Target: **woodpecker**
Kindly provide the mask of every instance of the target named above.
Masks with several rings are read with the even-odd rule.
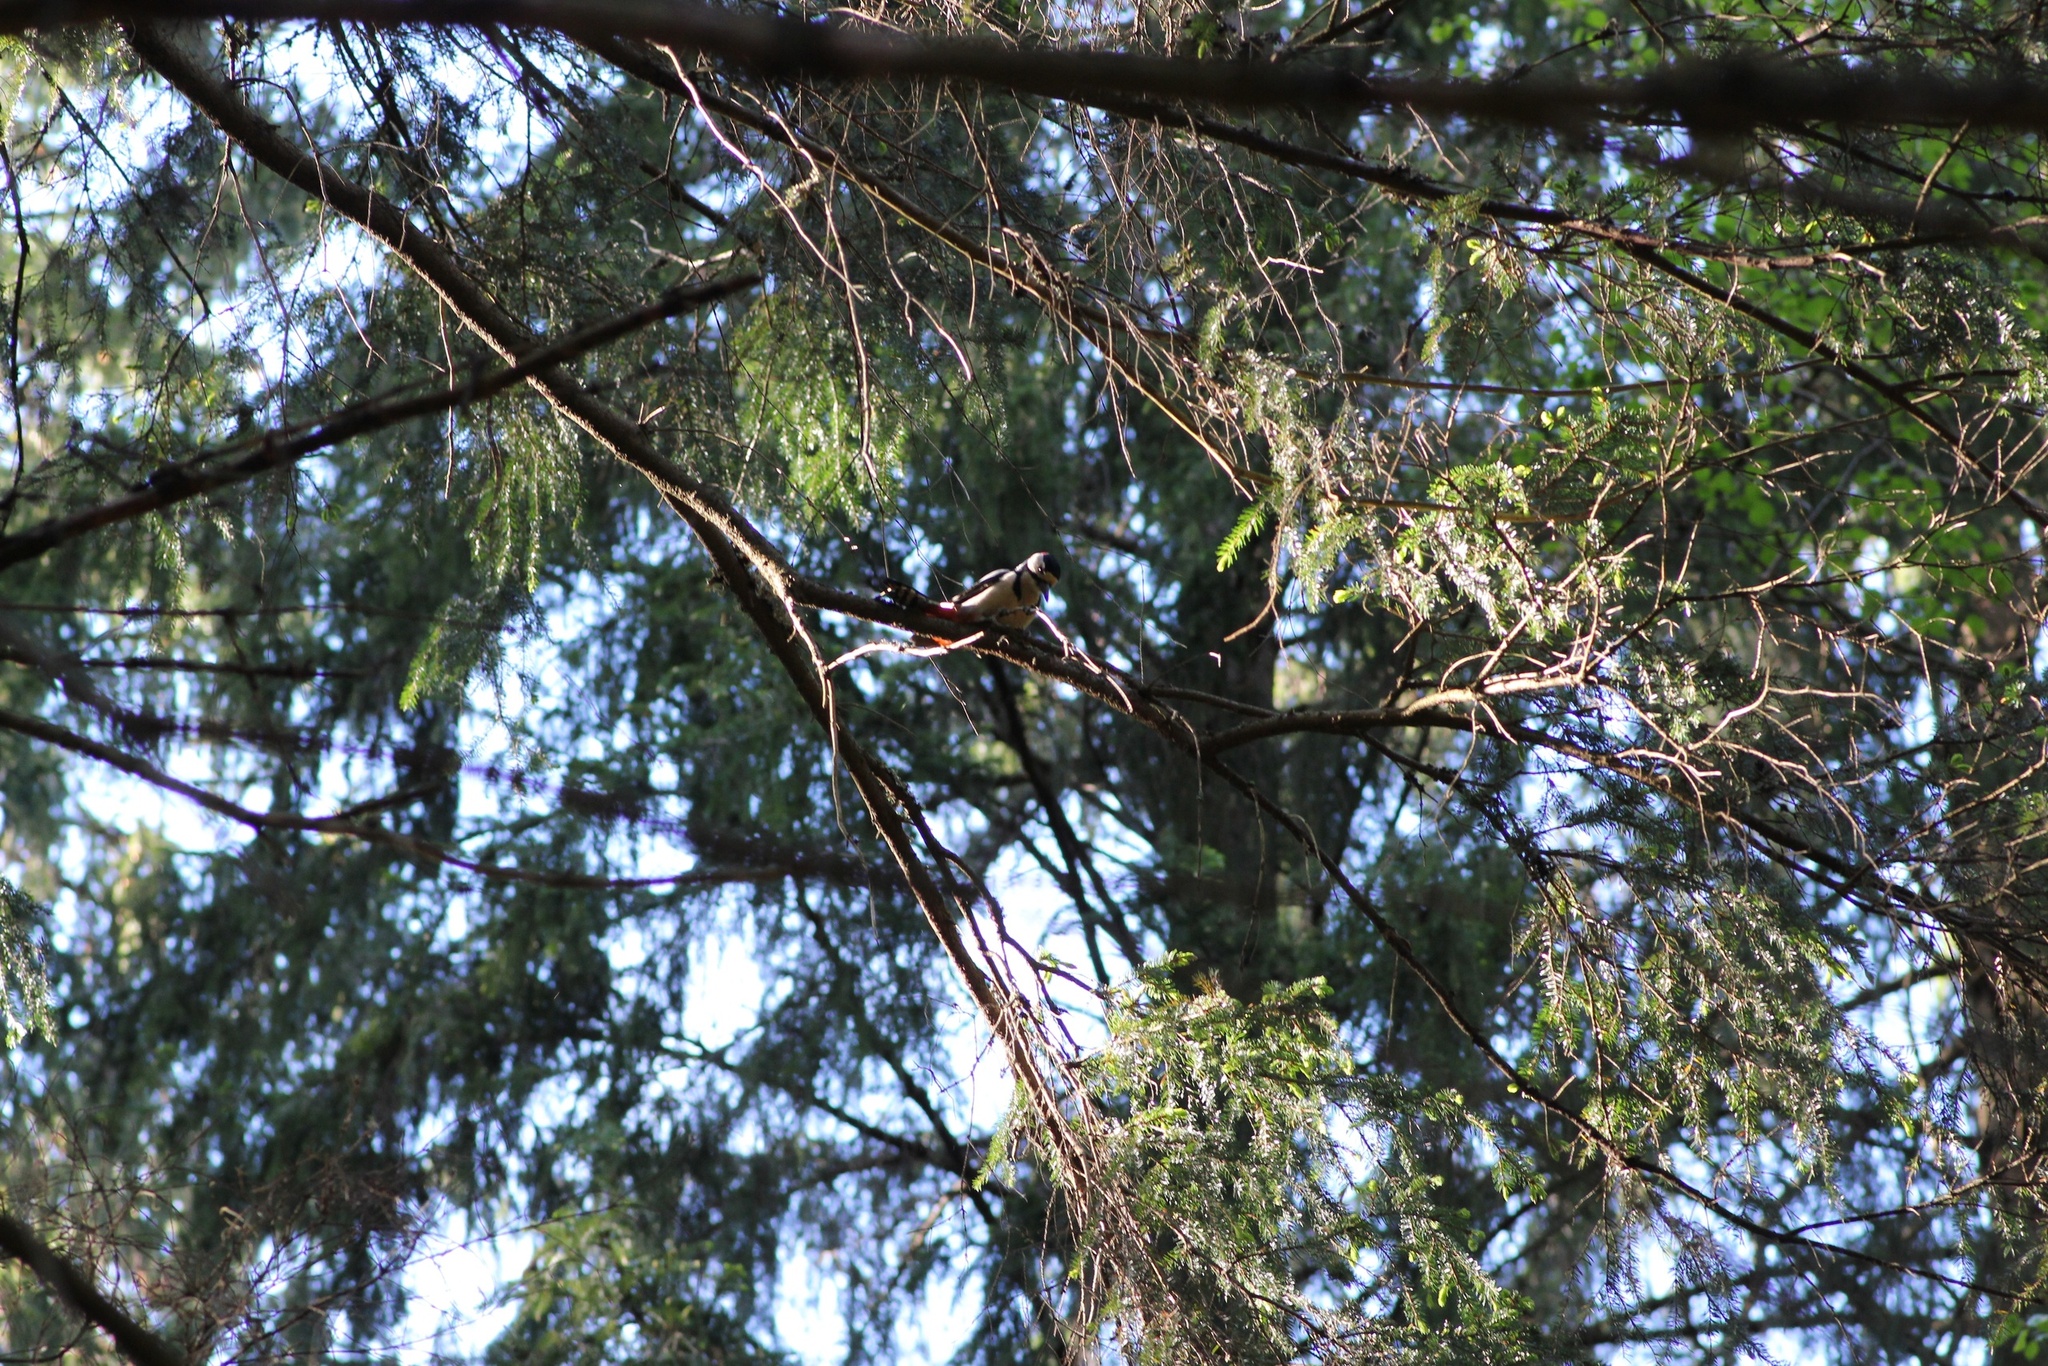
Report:
[[[991,623],[1013,629],[1029,624],[1047,589],[1059,582],[1061,565],[1050,553],[1036,551],[1018,566],[988,572],[962,593],[946,600],[934,600],[903,582],[884,580],[882,599],[900,607],[965,624]]]

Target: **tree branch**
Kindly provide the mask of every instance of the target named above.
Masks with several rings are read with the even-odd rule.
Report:
[[[1025,999],[978,963],[962,936],[972,921],[967,895],[950,877],[948,851],[937,841],[910,787],[843,726],[832,683],[797,608],[822,605],[930,633],[927,618],[879,610],[871,600],[806,582],[789,570],[772,544],[721,496],[658,452],[644,431],[601,402],[566,372],[554,368],[532,380],[560,410],[632,468],[645,473],[700,542],[825,734],[953,968],[1006,1053],[1070,1185],[1086,1188],[1092,1165],[1044,1066]],[[1732,1207],[1649,1154],[1635,1152],[1555,1091],[1536,1085],[1459,1004],[1447,984],[1317,840],[1310,826],[1204,747],[1188,721],[1087,657],[1061,657],[1021,636],[992,633],[977,648],[1062,678],[1152,729],[1229,784],[1300,844],[1357,907],[1405,968],[1417,977],[1470,1048],[1552,1118],[1568,1126],[1615,1169],[1637,1172],[1760,1239],[1911,1274],[1975,1291],[1985,1289],[1973,1282],[1785,1231]],[[389,201],[340,175],[273,128],[235,92],[150,27],[132,32],[135,49],[266,166],[368,229],[446,300],[463,321],[507,355],[531,344],[523,325],[498,309],[439,242],[422,233]]]
[[[538,369],[528,380],[565,416],[624,464],[644,475],[700,542],[730,591],[827,736],[953,970],[1005,1052],[1006,1060],[1070,1173],[1085,1173],[1090,1165],[1071,1135],[1058,1095],[1023,1024],[1029,1006],[976,962],[960,931],[969,909],[946,892],[927,857],[934,841],[907,786],[842,728],[832,684],[796,610],[795,579],[773,544],[719,493],[655,448],[641,426],[606,404],[557,364]],[[352,180],[285,136],[215,73],[153,23],[137,23],[126,31],[131,48],[258,162],[370,233],[442,298],[463,324],[509,359],[535,347],[529,329],[491,299],[448,249],[381,194]],[[842,594],[873,616],[873,601]]]
[[[190,1359],[170,1341],[137,1321],[94,1285],[89,1275],[53,1251],[27,1224],[11,1216],[0,1213],[0,1251],[25,1265],[50,1292],[111,1337],[119,1351],[137,1366],[190,1366]]]
[[[1377,108],[1563,130],[1648,115],[1714,133],[1811,123],[1904,127],[2048,129],[2048,83],[2029,74],[1941,73],[1756,55],[1681,59],[1641,77],[1602,80],[1543,75],[1486,79],[1448,79],[1381,73],[1368,60],[1240,58],[1199,60],[1119,52],[1017,45],[973,37],[912,36],[837,14],[822,22],[749,13],[697,0],[8,0],[0,5],[0,33],[113,20],[132,22],[205,19],[350,21],[374,26],[540,27],[580,39],[614,35],[649,40],[720,58],[778,79],[961,80],[1056,98],[1111,95],[1223,105],[1344,111]]]
[[[387,396],[344,408],[305,424],[201,453],[153,473],[137,491],[86,510],[52,519],[21,533],[0,538],[0,569],[36,558],[91,531],[140,517],[292,464],[345,441],[407,421],[486,400],[540,373],[652,324],[754,287],[763,277],[751,272],[672,287],[645,305],[575,331],[528,353],[514,364],[463,383],[426,394]]]
[[[491,880],[579,890],[602,890],[766,882],[833,872],[800,854],[768,865],[700,866],[677,874],[628,878],[520,868],[472,859],[430,841],[359,820],[361,815],[418,798],[419,790],[401,792],[325,817],[256,811],[177,778],[144,759],[36,717],[0,708],[0,728],[88,757],[253,830],[339,836],[385,847],[426,864],[444,864]]]

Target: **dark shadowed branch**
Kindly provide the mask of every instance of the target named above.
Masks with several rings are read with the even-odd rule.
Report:
[[[516,363],[460,384],[423,394],[387,396],[348,407],[296,427],[193,456],[153,473],[143,485],[124,497],[51,520],[21,533],[0,538],[0,568],[32,560],[91,531],[138,518],[285,467],[347,441],[412,420],[485,401],[539,373],[660,321],[737,294],[760,284],[759,274],[746,273],[674,286],[643,306],[577,330],[527,354]]]
[[[11,1216],[0,1213],[0,1252],[22,1263],[54,1295],[108,1335],[121,1353],[137,1366],[189,1366],[189,1358],[164,1337],[147,1328],[94,1286],[89,1275],[56,1253],[27,1224]]]
[[[1741,56],[1678,62],[1645,77],[1605,81],[1536,76],[1454,81],[1380,72],[1360,62],[1258,58],[1207,60],[1013,45],[980,39],[909,36],[849,19],[813,23],[681,0],[216,0],[18,0],[0,6],[0,32],[111,20],[211,19],[348,21],[376,25],[508,26],[551,29],[576,37],[615,35],[656,41],[711,55],[773,77],[847,80],[956,79],[1056,97],[1120,96],[1239,106],[1347,110],[1382,108],[1558,129],[1578,129],[1618,117],[1659,116],[1706,133],[1805,123],[2039,130],[2048,126],[2048,83],[2026,71],[1995,74],[1920,72]]]

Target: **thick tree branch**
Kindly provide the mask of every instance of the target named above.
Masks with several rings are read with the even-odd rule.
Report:
[[[1349,110],[1377,108],[1566,130],[1615,119],[1656,118],[1711,132],[1813,123],[1906,127],[2048,129],[2048,81],[2024,71],[1942,73],[1750,55],[1681,60],[1641,77],[1602,80],[1545,75],[1461,81],[1390,73],[1340,58],[1196,60],[1131,53],[1025,46],[978,38],[914,36],[838,16],[822,24],[685,0],[12,0],[0,4],[0,32],[113,20],[133,22],[190,19],[346,21],[385,26],[499,26],[551,29],[579,39],[615,35],[653,41],[724,59],[777,79],[954,79],[1054,97],[1119,96],[1250,107]]]
[[[0,1251],[25,1265],[50,1292],[108,1335],[121,1353],[137,1366],[190,1366],[190,1358],[167,1339],[141,1324],[95,1286],[90,1276],[51,1249],[28,1224],[0,1212]]]

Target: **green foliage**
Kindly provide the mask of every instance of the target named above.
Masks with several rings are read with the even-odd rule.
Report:
[[[9,1050],[18,1047],[31,1033],[54,1038],[49,1007],[50,991],[44,960],[37,936],[45,921],[44,909],[12,883],[0,878],[0,1026]]]
[[[2007,1348],[2016,1355],[2028,1361],[2037,1360],[2045,1341],[2044,1330],[2048,1330],[2048,1315],[2038,1314],[2022,1315],[2015,1313],[2004,1319],[2000,1324],[1993,1340],[1996,1346]]]
[[[582,474],[579,445],[572,430],[558,419],[521,420],[515,416],[511,422],[496,422],[490,427],[489,479],[476,502],[472,535],[485,579],[493,588],[508,581],[532,595],[553,563],[544,541],[550,537],[575,537],[580,525]]]
[[[410,661],[397,701],[402,711],[413,712],[430,700],[457,697],[480,668],[494,674],[501,655],[501,640],[496,631],[485,629],[475,604],[457,599],[448,618],[433,623]]]
[[[559,1364],[635,1361],[686,1362],[781,1362],[789,1358],[761,1348],[737,1321],[714,1306],[716,1287],[705,1297],[700,1286],[715,1278],[711,1250],[648,1246],[643,1224],[620,1209],[586,1215],[565,1215],[549,1220],[540,1228],[540,1246],[516,1282],[500,1297],[518,1306],[512,1325],[493,1347],[490,1360]]]
[[[1257,1002],[1238,1000],[1205,973],[1183,988],[1193,957],[1182,953],[1149,965],[1108,997],[1107,1042],[1079,1065],[1076,1126],[1087,1144],[1087,1169],[1063,1180],[1080,1226],[1071,1279],[1109,1284],[1101,1310],[1148,1361],[1288,1361],[1353,1338],[1392,1344],[1410,1331],[1425,1332],[1441,1351],[1484,1349],[1492,1360],[1511,1360],[1523,1309],[1477,1259],[1466,1221],[1440,1206],[1428,1151],[1471,1143],[1499,1155],[1492,1174],[1499,1194],[1541,1198],[1541,1181],[1451,1089],[1417,1093],[1393,1078],[1359,1076],[1334,1019],[1318,1003],[1329,991],[1319,978],[1267,986]],[[1357,1311],[1396,1306],[1389,1324]],[[1374,1283],[1400,1289],[1352,1299]],[[1327,1295],[1355,1309],[1332,1314]],[[1024,1111],[1014,1106],[1007,1124],[1020,1125]]]
[[[835,517],[857,516],[862,509],[890,498],[898,488],[914,411],[921,399],[916,375],[847,335],[840,321],[825,312],[821,302],[781,291],[753,305],[733,343],[734,360],[740,371],[739,428],[749,445],[766,445],[787,485],[786,494],[810,526]]]
[[[52,1226],[138,1314],[240,1362],[391,1354],[434,1281],[415,1259],[430,1226],[529,1229],[500,1340],[434,1348],[499,1361],[768,1360],[801,1348],[783,1287],[813,1276],[850,1363],[925,1358],[921,1324],[961,1324],[960,1361],[1529,1362],[2028,1357],[2044,1247],[2048,738],[2041,714],[2040,266],[2017,245],[2048,203],[2031,134],[1818,121],[1795,137],[1596,115],[1566,136],[1406,109],[1330,126],[1288,110],[1163,109],[941,82],[827,83],[534,30],[232,26],[183,33],[256,112],[383,195],[498,304],[543,338],[639,308],[672,283],[745,270],[769,284],[610,342],[563,372],[654,450],[727,498],[796,576],[848,591],[887,571],[945,588],[1044,548],[1067,565],[1050,607],[1071,652],[917,650],[850,600],[799,618],[834,690],[829,732],[663,493],[524,389],[124,519],[181,464],[375,394],[436,388],[497,360],[435,289],[349,222],[349,197],[308,198],[141,64],[118,29],[48,27],[0,50],[12,198],[0,207],[0,309],[14,326],[0,532],[71,527],[0,582],[0,856],[47,911],[0,887],[0,1199]],[[1630,83],[1692,45],[1885,70],[1900,54],[1967,74],[2039,40],[2019,11],[1861,5],[1686,12],[1545,0],[1491,7],[1004,4],[891,9],[877,23],[990,41]],[[854,745],[877,758],[927,871],[964,901],[942,946],[848,777]],[[1064,1131],[1021,1103],[998,1125],[968,1066],[991,1032],[1046,1071]],[[0,1347],[27,1361],[75,1349],[69,1312],[18,1276]],[[1005,1004],[967,992],[965,952]]]
[[[1215,566],[1218,572],[1226,571],[1235,565],[1246,549],[1264,532],[1272,514],[1270,506],[1261,499],[1245,508],[1215,552]]]

